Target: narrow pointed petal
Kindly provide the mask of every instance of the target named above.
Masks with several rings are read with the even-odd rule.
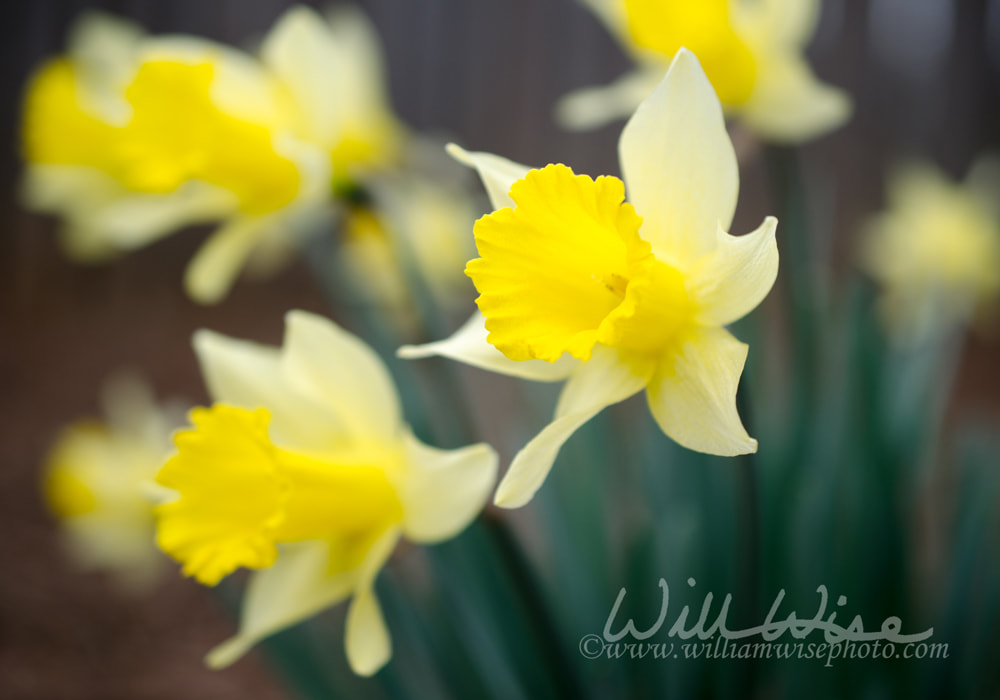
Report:
[[[274,565],[253,575],[247,587],[239,633],[210,652],[206,658],[208,666],[218,669],[232,664],[260,640],[301,621],[347,598],[353,590],[356,577],[349,572],[330,573],[330,547],[326,542],[309,542],[285,547]]]
[[[640,235],[651,243],[659,258],[681,269],[713,249],[718,228],[729,229],[735,209],[738,191],[738,169],[734,149],[725,127],[721,105],[712,86],[694,55],[684,48],[676,54],[666,75],[654,91],[638,108],[623,130],[619,144],[619,154],[629,200],[644,221]]]
[[[764,137],[776,142],[795,143],[815,138],[840,126],[848,120],[852,112],[851,100],[845,91],[820,82],[803,58],[792,55],[770,58],[759,71],[760,79],[751,100],[744,105],[742,115],[749,126]]]
[[[326,318],[303,311],[291,311],[286,316],[286,332],[282,362],[283,371],[302,392],[311,395],[337,417],[351,435],[389,443],[398,436],[401,424],[401,410],[395,388],[384,364],[371,348]]]
[[[767,217],[762,225],[754,232],[741,236],[732,236],[719,229],[716,249],[697,263],[689,273],[688,292],[699,310],[698,321],[706,325],[724,326],[741,318],[757,307],[770,291],[777,276],[779,256],[775,239],[777,220],[773,217]]]
[[[656,86],[660,78],[659,74],[650,70],[640,70],[632,72],[605,86],[586,88],[575,91],[562,98],[556,105],[556,118],[559,124],[569,130],[587,130],[594,129],[616,120],[625,118],[632,114],[638,104],[650,94]]]
[[[531,168],[487,152],[470,152],[453,143],[449,143],[446,148],[447,152],[457,161],[476,170],[480,176],[494,210],[516,206],[509,195],[510,189],[514,182],[524,177]]]
[[[576,430],[606,407],[619,402],[639,392],[647,385],[654,368],[651,363],[626,360],[617,350],[598,346],[588,362],[582,364],[570,378],[562,392],[554,421],[547,426],[516,455],[507,473],[498,487],[494,502],[500,507],[515,508],[525,505],[544,482],[562,446]]]
[[[386,664],[392,655],[391,639],[375,594],[370,588],[357,593],[351,603],[346,620],[346,650],[348,661],[353,671],[360,676],[371,676]]]
[[[457,535],[474,519],[483,508],[496,481],[498,461],[497,453],[487,444],[479,444],[453,450],[439,450],[423,444],[410,434],[407,439],[408,467],[405,473],[396,478],[396,487],[404,512],[403,531],[408,540],[419,542],[437,542]]]
[[[259,219],[242,217],[226,224],[212,235],[202,246],[190,263],[185,273],[184,282],[186,290],[193,299],[203,304],[217,303],[227,294],[251,253],[267,230],[264,222]]]
[[[715,327],[702,327],[686,340],[678,352],[661,363],[647,389],[647,397],[650,408],[659,425],[668,436],[683,446],[704,453],[728,456],[757,452],[757,442],[747,434],[736,409],[736,394],[749,346],[740,342],[724,329]]]
[[[509,359],[487,341],[488,332],[485,327],[485,318],[477,311],[460,329],[447,339],[417,346],[402,346],[397,352],[398,356],[405,359],[416,359],[438,356],[446,357],[482,369],[529,380],[550,382],[565,380],[579,365],[579,361],[567,355],[552,363],[540,360],[515,361]]]

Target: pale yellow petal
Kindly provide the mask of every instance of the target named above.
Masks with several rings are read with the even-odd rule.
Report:
[[[474,519],[483,508],[496,481],[498,456],[489,445],[479,444],[452,450],[440,450],[423,444],[412,435],[407,435],[407,464],[398,475],[391,475],[404,511],[403,531],[408,540],[419,542],[437,542],[457,535]]]
[[[588,361],[580,366],[569,379],[561,395],[554,421],[547,426],[517,454],[499,486],[494,501],[496,505],[506,508],[517,508],[529,502],[547,476],[562,446],[576,430],[606,407],[619,402],[639,392],[646,386],[654,369],[652,363],[625,357],[617,350],[599,346]]]
[[[733,20],[738,32],[753,39],[755,43],[763,43],[788,49],[802,50],[807,44],[815,32],[820,17],[821,9],[820,0],[758,0],[751,3],[741,2],[733,3]]]
[[[605,86],[584,88],[573,92],[562,98],[556,105],[556,120],[564,128],[571,130],[588,130],[600,127],[610,122],[628,117],[644,99],[652,93],[661,78],[659,71],[648,69],[641,69],[630,73]]]
[[[719,229],[717,247],[690,270],[687,285],[688,291],[697,310],[697,321],[707,325],[726,325],[740,319],[755,308],[767,296],[775,281],[778,269],[778,252],[775,237],[777,221],[774,217],[767,217],[762,225],[754,232],[741,236],[733,236]]]
[[[251,342],[234,339],[203,329],[194,335],[194,345],[208,390],[214,401],[250,409],[266,407],[272,416],[269,433],[276,445],[309,453],[322,453],[336,450],[344,445],[345,437],[336,416],[324,405],[311,396],[303,395],[290,385],[282,369],[279,349]]]
[[[189,264],[184,277],[185,288],[190,297],[202,304],[211,304],[220,301],[230,289],[256,245],[267,232],[268,222],[257,218],[241,217],[226,224],[212,235],[201,247]]]
[[[206,658],[207,665],[216,669],[225,667],[235,662],[260,640],[310,617],[327,608],[344,600],[352,593],[356,580],[356,572],[330,571],[330,544],[316,541],[284,546],[274,566],[251,575],[245,595],[238,634],[211,650]]]
[[[468,151],[453,143],[449,143],[446,148],[447,152],[457,161],[476,170],[482,181],[494,210],[515,206],[509,194],[510,189],[514,182],[523,178],[531,168],[490,153]]]
[[[358,592],[351,602],[346,621],[346,634],[345,643],[348,661],[353,671],[360,676],[371,676],[384,666],[392,656],[391,639],[377,599],[370,588]]]
[[[398,439],[402,423],[399,399],[385,365],[370,347],[326,318],[303,311],[291,311],[286,316],[286,331],[282,359],[282,369],[304,394],[310,394],[343,424],[355,438],[385,443]]]
[[[447,339],[416,346],[410,345],[401,347],[397,352],[398,356],[405,359],[418,359],[436,356],[446,357],[481,369],[530,380],[548,382],[565,380],[578,366],[580,361],[566,354],[553,363],[540,360],[513,361],[487,342],[488,332],[485,327],[485,319],[478,310],[460,329]]]
[[[727,456],[756,452],[758,443],[746,433],[736,409],[736,394],[749,346],[738,341],[724,328],[704,327],[693,332],[676,353],[662,361],[647,389],[647,396],[650,409],[663,431],[680,445],[699,452]]]
[[[651,243],[658,257],[681,270],[714,247],[717,228],[729,229],[735,209],[738,191],[738,171],[735,153],[727,132],[719,99],[694,55],[683,48],[675,57],[666,75],[654,91],[638,108],[623,130],[619,144],[619,154],[629,200],[644,220],[640,235]]]
[[[802,57],[789,54],[769,57],[762,63],[757,84],[751,98],[742,108],[741,117],[756,132],[765,138],[777,142],[796,143],[816,138],[841,126],[850,118],[853,107],[846,91],[820,82]]]

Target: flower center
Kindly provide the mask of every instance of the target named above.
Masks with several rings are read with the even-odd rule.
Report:
[[[195,409],[190,415],[195,428],[176,437],[178,452],[162,469],[156,481],[180,494],[176,501],[157,507],[159,546],[184,564],[184,572],[211,586],[239,566],[265,569],[277,558],[276,544],[309,540],[350,540],[367,538],[403,517],[401,505],[381,466],[328,462],[282,450],[271,444],[266,430],[271,416],[264,408],[253,411],[218,404],[209,409]]]
[[[555,361],[565,352],[586,361],[597,342],[645,353],[660,353],[692,315],[681,273],[653,257],[649,244],[638,236],[641,220],[624,200],[624,185],[618,178],[577,176],[565,165],[551,165],[530,172],[510,188],[516,206],[486,215],[476,223],[475,236],[480,256],[466,267],[480,294],[478,304],[486,319],[490,342],[508,357],[515,360],[540,359]]]

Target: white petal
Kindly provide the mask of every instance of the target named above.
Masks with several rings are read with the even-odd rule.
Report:
[[[324,453],[343,447],[346,438],[335,415],[323,404],[293,387],[283,372],[280,353],[277,348],[231,338],[202,329],[194,335],[194,345],[209,392],[214,401],[251,409],[263,407],[268,409],[272,417],[269,432],[273,440],[282,447],[301,450],[307,453]]]
[[[560,381],[567,378],[579,365],[579,361],[566,354],[554,363],[538,360],[515,361],[508,358],[487,341],[488,332],[485,327],[485,318],[477,310],[462,327],[447,339],[416,346],[409,345],[399,348],[396,355],[405,359],[418,359],[436,356],[446,357],[472,366],[510,376],[539,381]]]
[[[619,145],[620,160],[629,200],[643,219],[640,235],[651,243],[659,258],[682,268],[713,249],[717,228],[730,229],[738,192],[738,172],[736,156],[725,126],[721,105],[712,86],[694,55],[683,48],[676,54],[666,75],[654,91],[638,108],[623,130]]]
[[[642,100],[649,96],[658,83],[661,76],[657,71],[647,70],[634,71],[605,86],[585,88],[573,92],[561,99],[556,106],[556,120],[563,127],[570,130],[587,130],[599,127],[613,121],[627,117],[633,113]]]
[[[647,396],[650,408],[659,425],[668,436],[683,446],[704,453],[728,456],[757,452],[757,441],[750,438],[743,426],[736,408],[736,392],[749,348],[723,328],[702,327],[687,341],[676,355],[664,360],[647,388]]]
[[[479,444],[452,450],[441,450],[424,445],[412,435],[407,435],[408,463],[401,474],[393,475],[397,493],[403,505],[404,514],[403,531],[408,540],[420,542],[437,542],[457,535],[474,519],[483,508],[496,481],[498,456],[489,445]]]
[[[786,49],[802,50],[814,34],[820,17],[821,9],[820,0],[758,0],[752,3],[741,2],[732,4],[733,22],[740,35],[756,44],[774,46]]]
[[[282,369],[303,393],[310,393],[344,424],[355,438],[368,438],[381,443],[389,443],[398,438],[401,425],[401,409],[395,388],[384,364],[370,347],[326,318],[302,311],[291,311],[286,316],[286,331],[282,359]]]
[[[449,143],[446,147],[446,151],[456,160],[463,164],[476,170],[480,176],[494,210],[516,206],[509,195],[510,188],[514,182],[523,178],[531,168],[487,152],[470,152],[453,143]]]
[[[221,300],[230,289],[256,246],[267,233],[271,221],[256,217],[239,217],[229,222],[213,233],[197,252],[185,271],[184,286],[190,297],[199,303],[212,304]]]
[[[355,673],[362,676],[371,676],[384,666],[392,656],[391,639],[376,597],[371,589],[365,589],[357,593],[351,603],[346,620],[346,634],[345,643],[348,662]]]
[[[777,276],[779,259],[775,236],[777,221],[774,217],[767,217],[762,225],[754,232],[741,236],[732,236],[722,230],[718,231],[718,242],[714,251],[695,264],[688,274],[688,291],[699,309],[698,321],[706,325],[722,326],[736,321],[754,309],[767,296]]]
[[[68,49],[78,81],[78,96],[85,107],[110,124],[124,126],[130,121],[132,110],[123,93],[124,89],[132,78],[136,67],[137,50],[143,37],[142,29],[132,23],[102,12],[90,10],[86,12],[73,26]]]
[[[494,501],[499,507],[514,508],[525,505],[543,483],[551,468],[561,447],[575,431],[607,406],[617,403],[637,393],[646,386],[655,367],[650,363],[625,359],[614,349],[597,346],[590,360],[581,364],[569,379],[561,394],[554,421],[547,426],[517,454],[498,488]]]
[[[232,664],[261,639],[293,625],[347,598],[354,589],[357,577],[355,572],[329,573],[329,545],[324,542],[309,542],[285,547],[273,566],[253,574],[250,579],[244,600],[239,633],[210,652],[206,660],[210,667],[218,669]]]
[[[750,99],[741,109],[742,117],[750,127],[763,137],[778,142],[797,143],[817,137],[838,127],[847,121],[852,112],[851,99],[843,90],[819,82],[803,58],[794,55],[771,56],[758,69],[758,82]]]

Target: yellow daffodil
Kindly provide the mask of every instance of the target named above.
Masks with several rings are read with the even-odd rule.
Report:
[[[984,159],[973,167],[965,183],[954,183],[930,166],[909,166],[896,172],[888,184],[888,210],[874,218],[862,242],[861,257],[863,266],[883,288],[883,309],[894,330],[904,337],[916,339],[930,332],[972,319],[976,311],[1000,301],[1000,209],[997,197],[1000,185],[1000,162]]]
[[[329,321],[301,311],[287,316],[283,348],[265,347],[204,331],[195,336],[195,346],[214,405],[191,412],[192,428],[176,435],[177,455],[164,465],[156,481],[177,493],[177,499],[158,507],[158,541],[164,550],[183,564],[185,573],[210,586],[240,566],[258,570],[249,583],[239,634],[210,653],[208,663],[217,668],[233,662],[257,641],[350,597],[346,628],[346,651],[352,669],[367,676],[377,671],[391,656],[390,640],[373,589],[374,580],[401,537],[417,542],[436,542],[453,536],[466,527],[482,508],[496,477],[496,454],[485,444],[447,451],[430,448],[416,439],[402,421],[399,401],[385,366],[367,346]]]
[[[64,428],[49,454],[43,483],[45,499],[50,510],[59,520],[67,537],[69,553],[85,567],[109,571],[125,586],[142,589],[154,582],[164,563],[162,553],[156,548],[153,501],[156,491],[153,478],[171,452],[170,435],[173,425],[171,412],[156,405],[146,386],[136,380],[123,377],[109,384],[105,392],[105,421],[81,421]]]
[[[147,37],[131,25],[100,15],[85,16],[75,31],[68,55],[48,61],[33,77],[27,91],[24,114],[24,156],[27,163],[25,194],[30,206],[64,215],[66,249],[82,259],[97,259],[145,245],[188,223],[225,219],[226,223],[207,241],[190,266],[185,282],[190,294],[201,301],[214,301],[225,293],[242,264],[268,238],[283,237],[289,216],[325,195],[330,180],[329,165],[321,149],[295,137],[294,109],[280,82],[248,55],[193,36]]]
[[[725,108],[764,139],[781,142],[799,142],[819,136],[841,125],[850,116],[850,101],[842,91],[818,82],[803,55],[804,48],[814,31],[819,12],[820,0],[583,0],[608,27],[639,68],[606,87],[584,89],[566,97],[560,104],[556,115],[567,128],[588,129],[628,115],[654,88],[667,64],[682,46],[696,53]]]
[[[323,148],[329,158],[336,187],[349,186],[375,172],[396,166],[404,141],[405,131],[390,109],[380,48],[374,28],[359,10],[345,6],[330,12],[326,19],[304,5],[288,9],[264,40],[260,54],[262,62],[283,85],[292,102],[297,131],[302,138]]]
[[[534,170],[487,153],[452,152],[478,171],[496,210],[476,222],[474,233],[480,256],[466,267],[480,294],[478,315],[447,341],[400,349],[403,357],[442,355],[498,372],[541,381],[567,380],[553,421],[517,455],[496,494],[496,503],[507,508],[525,504],[542,484],[561,446],[574,431],[603,409],[645,389],[649,407],[664,432],[685,447],[712,454],[734,455],[756,451],[758,443],[747,435],[735,408],[735,394],[748,349],[723,328],[755,308],[769,291],[777,274],[776,220],[770,217],[754,232],[737,238],[727,234],[736,206],[739,172],[718,99],[694,55],[681,49],[661,83],[638,108],[621,135],[619,146],[624,181],[608,176],[592,179],[557,164]]]

